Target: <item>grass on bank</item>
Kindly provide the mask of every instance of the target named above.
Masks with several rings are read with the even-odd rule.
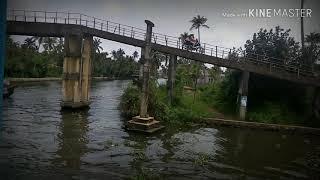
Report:
[[[149,95],[149,103],[148,110],[151,115],[165,123],[167,125],[179,126],[184,125],[189,125],[194,122],[201,123],[201,118],[208,117],[213,117],[217,114],[210,108],[210,106],[200,98],[200,94],[197,93],[194,101],[192,92],[180,92],[182,93],[175,92],[176,96],[174,97],[172,105],[170,105],[167,96],[167,91],[166,86],[158,86],[160,87],[153,86]],[[135,116],[139,114],[139,109],[140,103],[139,94],[140,96],[139,90],[137,86],[131,84],[124,92],[121,98],[120,107],[122,114],[129,118]]]
[[[149,111],[150,115],[163,122],[167,125],[177,126],[188,125],[192,123],[202,123],[202,118],[211,117],[217,117],[222,118],[226,117],[230,119],[237,119],[237,99],[236,82],[227,81],[199,87],[196,93],[195,100],[194,99],[192,91],[185,91],[182,87],[176,86],[175,92],[175,96],[173,100],[173,104],[169,106],[167,95],[167,91],[166,86],[159,86],[151,85],[151,90],[149,96]],[[286,102],[280,101],[260,100],[252,103],[252,100],[249,94],[247,117],[247,121],[267,123],[291,125],[299,125],[313,127],[320,127],[320,122],[309,118],[301,112],[297,111]],[[139,110],[140,102],[139,97],[140,95],[138,87],[130,85],[125,91],[121,99],[120,107],[121,111],[126,117],[130,118],[139,114]]]

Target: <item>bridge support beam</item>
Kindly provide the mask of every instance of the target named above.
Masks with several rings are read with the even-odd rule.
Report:
[[[151,63],[150,64],[151,58],[151,43],[152,29],[155,25],[153,23],[147,20],[145,20],[145,21],[147,25],[146,40],[146,45],[141,54],[144,54],[143,58],[142,56],[143,62],[143,69],[142,84],[140,100],[141,102],[140,107],[140,111],[139,116],[133,117],[126,125],[127,130],[140,131],[150,133],[154,132],[163,128],[164,127],[160,125],[160,122],[155,120],[154,117],[149,116],[148,111],[148,104],[149,82],[149,78]]]
[[[175,55],[170,55],[168,71],[168,76],[167,74],[168,78],[167,84],[168,94],[168,100],[169,104],[172,104],[174,93],[175,73],[176,75],[176,66],[177,56]]]
[[[241,76],[239,84],[238,96],[239,112],[239,116],[240,120],[245,120],[246,116],[247,107],[248,91],[249,75],[250,75],[248,71],[243,71],[241,75]]]
[[[65,36],[65,54],[63,66],[62,91],[63,97],[61,105],[62,108],[81,108],[89,106],[89,93],[91,81],[91,60],[93,37],[91,36],[82,37],[81,35],[73,35],[69,34]]]

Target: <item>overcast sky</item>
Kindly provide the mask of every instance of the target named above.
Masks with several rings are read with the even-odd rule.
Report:
[[[265,28],[269,29],[278,25],[286,29],[290,28],[292,36],[298,41],[300,41],[300,18],[278,17],[267,18],[229,17],[224,17],[222,13],[232,13],[236,14],[248,12],[248,9],[255,8],[283,8],[287,9],[294,8],[300,8],[300,0],[8,0],[8,9],[21,9],[51,11],[66,11],[85,14],[120,23],[138,27],[145,29],[146,27],[144,20],[149,19],[155,24],[154,31],[159,33],[177,36],[183,32],[189,32],[191,18],[199,14],[208,18],[207,24],[210,28],[201,30],[201,42],[205,42],[210,44],[232,48],[243,46],[246,40],[252,38],[252,34],[261,28]],[[305,0],[305,8],[312,8],[312,18],[305,18],[305,34],[312,32],[320,32],[320,5],[319,0]],[[127,54],[131,55],[134,50],[141,52],[139,48],[103,40],[103,49],[108,52],[120,48],[124,48]]]

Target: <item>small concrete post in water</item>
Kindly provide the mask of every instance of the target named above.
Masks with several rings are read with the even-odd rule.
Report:
[[[144,48],[143,47],[141,53],[143,64],[143,69],[142,84],[140,100],[141,102],[140,107],[140,111],[139,116],[133,117],[132,120],[131,120],[126,123],[126,127],[128,130],[139,131],[150,133],[154,132],[163,128],[165,126],[161,126],[159,121],[157,121],[152,117],[148,115],[148,102],[149,84],[150,62],[151,56],[150,58],[151,50],[151,45],[152,27],[154,27],[153,23],[147,20],[145,20],[147,27],[146,40],[146,44]]]
[[[89,93],[91,78],[91,65],[92,43],[93,43],[92,36],[88,36],[83,38],[81,35],[67,34],[65,37],[65,55],[63,64],[62,89],[63,99],[61,104],[62,108],[80,108],[89,106]]]
[[[243,71],[241,75],[240,83],[239,84],[238,99],[240,100],[239,105],[239,116],[240,120],[245,120],[247,108],[247,102],[248,90],[249,76],[249,72],[247,71]]]
[[[175,95],[173,95],[175,79],[175,71],[176,67],[175,69],[177,58],[177,56],[175,55],[170,55],[168,71],[168,76],[167,74],[168,78],[167,84],[168,92],[168,96],[169,104],[172,104],[173,96]]]

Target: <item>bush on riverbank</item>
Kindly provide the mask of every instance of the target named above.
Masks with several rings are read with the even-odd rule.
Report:
[[[234,71],[227,73],[223,81],[218,82],[199,87],[194,101],[193,91],[183,90],[182,86],[178,84],[175,87],[175,96],[172,105],[169,105],[167,95],[167,86],[156,86],[155,83],[151,83],[149,98],[149,111],[150,115],[163,122],[167,125],[187,125],[196,122],[202,122],[201,119],[207,117],[230,117],[233,119],[237,119],[238,115],[237,107],[237,92],[238,88],[239,72]],[[278,124],[299,125],[314,127],[319,127],[319,121],[308,118],[305,112],[306,107],[305,103],[301,102],[304,96],[302,94],[300,98],[293,99],[294,95],[300,91],[283,92],[281,97],[278,93],[276,96],[260,95],[258,94],[267,94],[254,89],[251,87],[249,91],[247,121]],[[125,91],[121,98],[120,108],[123,114],[128,118],[130,118],[139,114],[139,110],[140,102],[139,98],[140,94],[138,87],[130,85]],[[267,91],[272,92],[270,88],[266,88],[262,91]],[[280,86],[277,87],[283,90],[285,89]],[[292,102],[288,100],[293,98]],[[266,84],[266,80],[262,82]]]
[[[150,89],[149,100],[148,112],[158,120],[160,120],[166,124],[166,125],[179,126],[189,125],[194,122],[201,122],[201,118],[206,117],[210,117],[214,116],[214,112],[211,112],[208,104],[196,97],[198,99],[193,103],[193,93],[181,93],[175,92],[176,96],[173,101],[173,105],[169,105],[167,95],[167,91],[166,86],[156,86],[155,83],[151,83]],[[134,85],[128,85],[130,86],[126,89],[121,97],[120,104],[120,109],[123,115],[129,119],[130,118],[139,114],[139,108],[140,104],[139,95],[139,89]],[[177,89],[176,91],[181,91]]]
[[[267,123],[301,125],[316,127],[320,127],[320,122],[312,118],[308,115],[309,107],[306,101],[305,88],[296,84],[264,77],[262,77],[251,73],[249,84],[249,89],[247,113],[247,120],[249,121]],[[228,116],[234,117],[236,118],[238,113],[237,100],[237,95],[240,73],[236,71],[227,72],[223,81],[208,85],[201,88],[202,92],[200,93],[202,99],[215,109],[223,113]]]

